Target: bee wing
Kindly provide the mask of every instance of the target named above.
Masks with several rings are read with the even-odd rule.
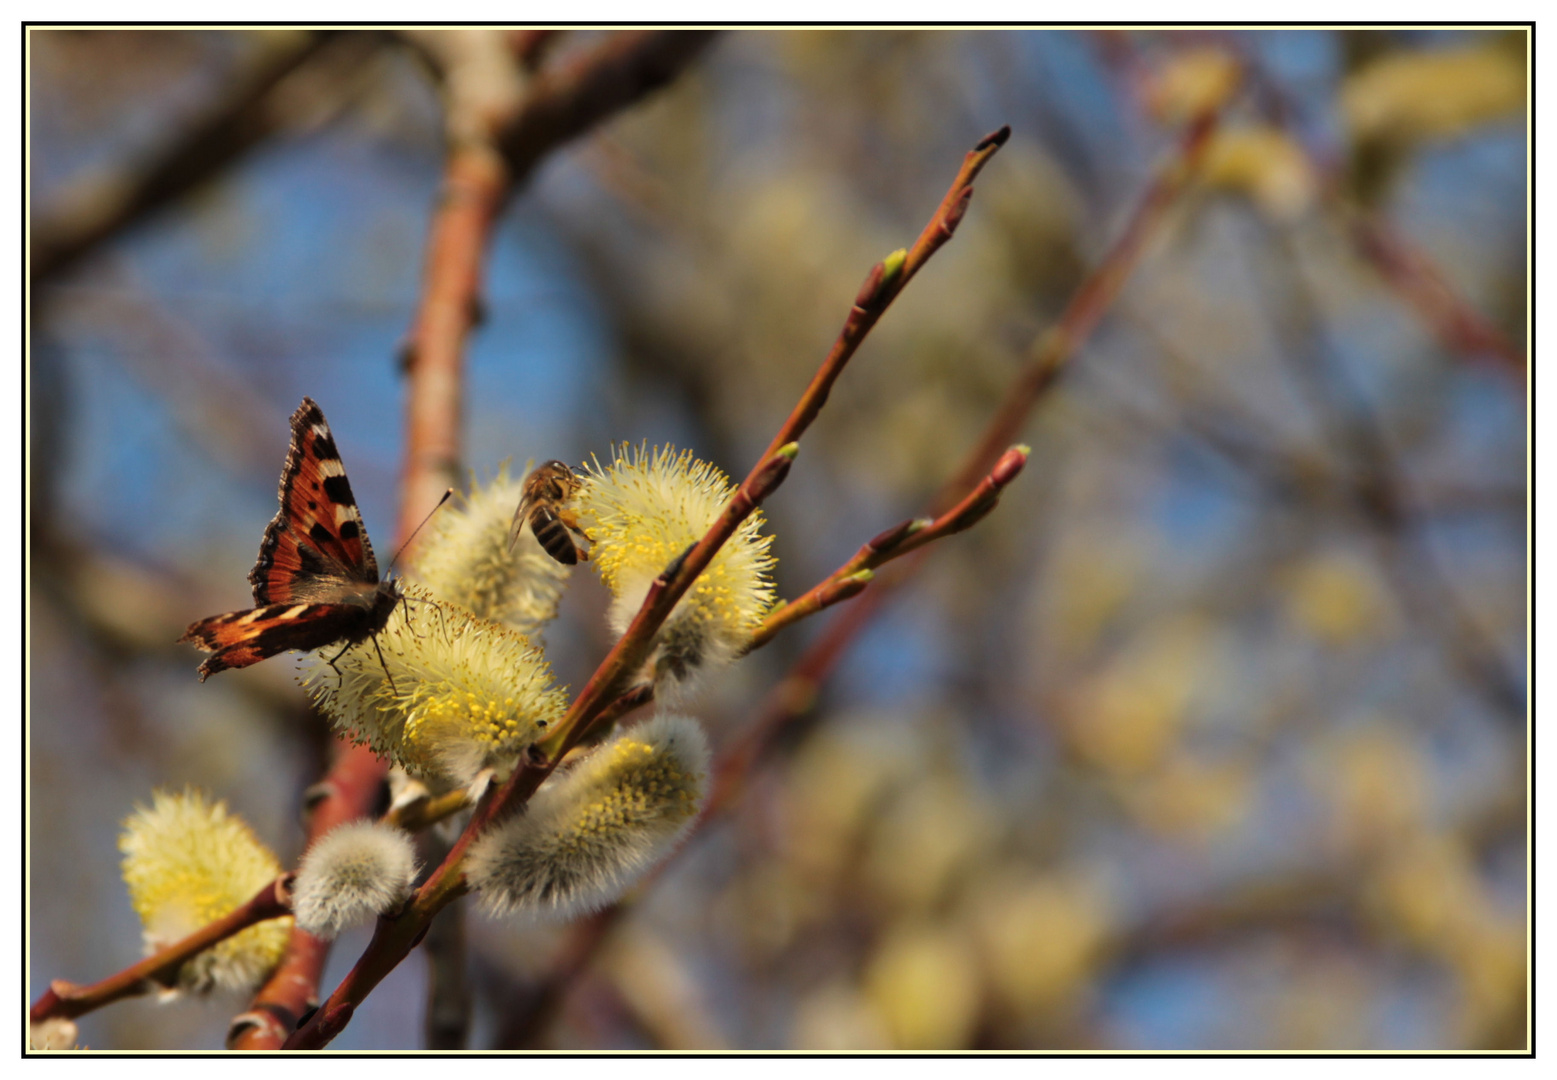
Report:
[[[510,530],[509,547],[511,551],[517,543],[520,535],[528,519],[528,513],[533,501],[529,494],[525,493],[521,498],[517,506],[512,522]]]

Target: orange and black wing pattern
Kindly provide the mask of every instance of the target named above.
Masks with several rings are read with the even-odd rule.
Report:
[[[190,625],[178,642],[190,642],[202,650],[213,653],[199,667],[200,682],[218,671],[245,667],[290,649],[307,650],[321,648],[344,638],[356,638],[369,628],[374,615],[371,609],[352,604],[313,603],[309,604],[279,604],[209,617]]]
[[[379,577],[376,561],[328,423],[318,405],[306,396],[291,418],[291,443],[279,485],[280,508],[264,534],[257,562],[249,576],[256,606],[328,600],[331,582],[377,585]]]
[[[199,668],[201,680],[218,671],[248,666],[287,650],[315,650],[339,641],[358,642],[383,628],[401,595],[392,582],[379,582],[377,564],[327,422],[318,406],[306,397],[291,418],[291,443],[280,481],[280,510],[266,529],[257,562],[249,577],[255,600],[255,608],[213,616],[191,624],[180,639],[212,654]]]

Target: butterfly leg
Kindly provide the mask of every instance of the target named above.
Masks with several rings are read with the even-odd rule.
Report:
[[[399,697],[398,690],[394,682],[392,675],[389,671],[380,646],[377,639],[377,634],[373,634],[371,639],[380,660],[381,666],[391,687],[391,691],[398,700]]]
[[[406,628],[413,636],[420,639],[421,635],[419,635],[415,632],[411,616],[411,598],[402,594],[401,602],[405,612]]]
[[[436,601],[427,601],[405,597],[401,597],[407,604],[414,602],[419,604],[424,603],[434,607],[440,621],[440,630],[447,640],[447,630],[442,605]],[[411,629],[410,613],[411,608],[407,607],[407,628]],[[421,639],[422,635],[416,634],[412,628],[413,635]]]
[[[329,658],[325,661],[332,669],[336,673],[338,681],[338,687],[343,685],[344,675],[335,663],[352,647],[352,643],[348,642],[335,656]]]

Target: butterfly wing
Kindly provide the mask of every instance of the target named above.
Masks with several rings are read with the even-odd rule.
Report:
[[[179,641],[192,643],[201,650],[213,653],[199,668],[200,681],[221,670],[245,667],[290,649],[309,650],[320,648],[344,638],[356,639],[370,629],[375,614],[372,609],[350,604],[315,603],[311,604],[276,604],[206,618],[189,626]]]
[[[332,582],[378,584],[379,578],[377,564],[358,509],[326,419],[317,404],[306,396],[291,418],[292,437],[279,488],[280,510],[266,529],[256,564],[249,576],[257,609],[329,598]]]

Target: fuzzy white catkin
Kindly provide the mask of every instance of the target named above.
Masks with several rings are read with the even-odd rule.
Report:
[[[528,528],[513,540],[510,535],[513,514],[523,495],[523,482],[510,477],[506,464],[488,485],[472,483],[470,492],[434,516],[409,573],[440,600],[460,605],[481,618],[503,623],[529,638],[535,636],[555,615],[570,569],[546,554]]]
[[[405,831],[387,824],[362,821],[339,825],[313,844],[303,856],[294,888],[294,917],[299,927],[326,940],[333,939],[344,928],[397,909],[409,895],[417,870],[412,839]]]
[[[619,734],[564,775],[555,776],[534,795],[524,813],[502,823],[472,844],[466,874],[488,910],[499,915],[518,912],[564,919],[605,906],[620,897],[640,875],[674,849],[694,819],[706,794],[709,752],[701,727],[690,718],[668,713]]]

